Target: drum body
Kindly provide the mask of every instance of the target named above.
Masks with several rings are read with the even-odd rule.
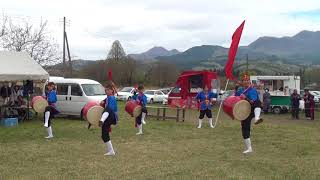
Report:
[[[41,96],[36,96],[32,98],[31,105],[34,110],[38,113],[42,113],[45,112],[45,109],[48,105],[48,103],[46,99]]]
[[[125,111],[129,114],[134,117],[138,117],[141,113],[142,107],[139,105],[134,101],[128,101],[125,106]]]
[[[245,100],[241,97],[237,96],[230,96],[223,101],[223,109],[225,113],[233,119],[242,121],[249,117],[249,116],[251,112],[251,106],[249,102]]]
[[[88,102],[84,107],[82,111],[82,114],[85,120],[86,120],[91,124],[97,126],[99,125],[99,122],[101,118],[102,114],[104,110],[104,109],[100,104],[100,102],[92,101],[90,102]]]

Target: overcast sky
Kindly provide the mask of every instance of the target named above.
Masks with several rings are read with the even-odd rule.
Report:
[[[41,18],[48,21],[51,35],[60,45],[62,41],[62,17],[65,16],[70,22],[67,28],[68,38],[72,54],[82,59],[100,59],[105,58],[113,40],[119,40],[127,53],[139,53],[147,50],[154,46],[162,46],[168,49],[176,49],[183,51],[191,47],[204,44],[229,46],[232,34],[242,21],[247,20],[240,45],[247,45],[261,36],[291,36],[302,30],[309,30],[316,31],[320,30],[320,0],[270,0],[264,1],[250,0],[130,0],[15,0],[0,0],[0,11],[18,21],[25,19],[38,24]]]

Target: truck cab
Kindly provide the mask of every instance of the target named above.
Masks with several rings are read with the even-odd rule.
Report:
[[[208,86],[209,89],[215,93],[219,93],[220,91],[220,82],[218,78],[217,73],[212,71],[183,71],[176,82],[175,86],[170,93],[168,97],[168,104],[171,105],[180,107],[197,108],[195,107],[196,105],[195,96],[201,91],[204,86]]]

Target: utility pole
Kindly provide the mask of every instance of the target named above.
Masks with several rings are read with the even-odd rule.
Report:
[[[68,39],[67,40],[66,25],[66,17],[64,17],[63,20],[63,76],[66,77],[71,77],[72,75],[72,65],[70,53]],[[68,67],[67,69],[66,56],[65,58],[66,54],[66,45],[67,47],[68,56],[69,60]]]
[[[70,73],[69,74],[70,77],[72,77],[73,71],[72,73],[73,69],[72,71],[72,65],[70,53],[68,40],[66,31],[65,34],[65,36],[66,40],[65,38],[67,47],[69,62],[69,69],[68,69]]]
[[[63,75],[65,78],[66,74],[66,69],[65,54],[65,31],[66,19],[64,16],[63,21]]]

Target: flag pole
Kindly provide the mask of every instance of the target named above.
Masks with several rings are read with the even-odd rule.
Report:
[[[221,109],[223,102],[221,101],[218,111],[215,122],[213,128],[215,128],[219,119],[219,117]],[[228,77],[225,87],[224,92],[226,92],[229,81],[229,79]]]

